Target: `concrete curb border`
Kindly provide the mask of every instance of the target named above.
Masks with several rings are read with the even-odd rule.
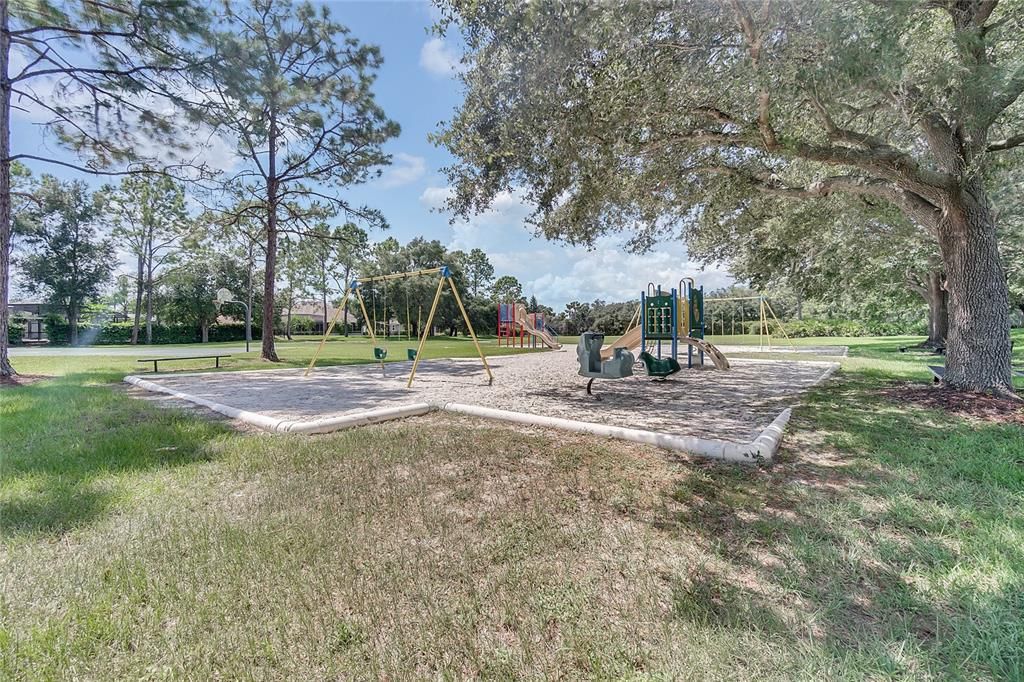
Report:
[[[784,429],[791,416],[791,410],[787,407],[753,442],[743,443],[717,439],[706,439],[693,436],[679,436],[651,431],[571,420],[455,403],[446,403],[438,407],[444,411],[483,418],[601,436],[657,446],[667,449],[730,462],[750,463],[769,462],[779,448]]]
[[[268,431],[312,434],[323,433],[385,421],[426,414],[434,409],[429,403],[417,403],[373,410],[364,410],[341,416],[309,421],[302,421],[281,419],[239,409],[166,387],[136,376],[126,376],[125,382],[146,390],[166,394],[176,398],[197,404],[234,419],[248,423]]]
[[[752,442],[742,443],[719,439],[707,439],[694,436],[678,436],[652,431],[585,422],[457,403],[432,403],[422,402],[372,410],[364,410],[336,417],[307,421],[280,419],[257,413],[239,409],[166,387],[133,375],[125,377],[124,381],[148,391],[166,394],[207,408],[231,418],[245,422],[267,431],[308,434],[326,433],[391,420],[426,414],[435,410],[500,421],[594,435],[652,445],[671,450],[729,462],[749,463],[770,462],[779,448],[785,427],[791,417],[791,409],[785,409]]]

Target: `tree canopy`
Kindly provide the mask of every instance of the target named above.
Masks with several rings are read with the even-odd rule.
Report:
[[[988,194],[991,157],[1023,145],[1024,5],[1018,0],[885,3],[800,0],[793,2],[710,2],[593,4],[544,2],[511,4],[496,0],[452,0],[443,4],[442,29],[458,27],[467,45],[464,104],[436,138],[458,158],[448,172],[454,189],[450,206],[461,215],[486,209],[501,192],[520,190],[536,207],[532,221],[545,236],[588,245],[603,234],[629,231],[628,246],[644,250],[660,239],[690,236],[696,230],[742,216],[755,196],[799,202],[837,196],[890,205],[934,235],[944,264],[952,303],[947,378],[956,387],[1009,391],[1008,297]]]

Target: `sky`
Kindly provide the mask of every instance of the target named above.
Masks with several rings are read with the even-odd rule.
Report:
[[[636,299],[649,281],[669,286],[690,275],[709,291],[732,283],[726,271],[702,267],[688,259],[684,245],[676,240],[660,244],[651,254],[629,254],[621,247],[629,235],[602,239],[593,251],[536,238],[524,221],[530,210],[514,193],[500,196],[489,211],[471,219],[453,222],[441,209],[449,187],[441,170],[453,160],[446,150],[434,146],[427,138],[444,121],[450,119],[462,100],[461,83],[455,78],[461,48],[456,39],[433,36],[429,30],[436,18],[436,10],[427,2],[402,2],[327,2],[335,19],[348,26],[356,39],[380,46],[384,60],[375,88],[377,100],[389,117],[401,124],[402,134],[385,145],[394,160],[379,179],[345,192],[351,203],[379,208],[390,224],[388,231],[370,234],[373,240],[394,237],[403,243],[417,236],[439,240],[451,249],[483,248],[494,264],[497,276],[513,275],[522,283],[525,296],[535,295],[540,302],[560,310],[568,301],[616,301]],[[14,153],[20,152],[55,158],[68,158],[40,129],[38,115],[14,111],[11,141]],[[49,172],[64,178],[81,176],[38,161],[28,164],[36,175]],[[229,154],[226,144],[210,150],[210,154]]]

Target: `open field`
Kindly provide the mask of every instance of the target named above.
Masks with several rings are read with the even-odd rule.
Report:
[[[118,381],[128,374],[137,374],[152,370],[152,364],[135,361],[149,357],[155,352],[172,356],[184,354],[202,355],[229,352],[233,357],[221,361],[223,371],[288,367],[305,367],[313,357],[320,339],[309,338],[295,341],[278,341],[276,345],[281,363],[271,364],[259,359],[260,341],[252,341],[250,353],[239,352],[239,342],[175,345],[140,346],[134,349],[129,346],[90,346],[90,354],[25,355],[13,359],[19,373],[53,375],[87,374],[97,381]],[[373,345],[367,337],[352,336],[332,338],[326,345],[318,360],[318,367],[373,362]],[[429,337],[424,349],[423,358],[477,357],[476,350],[468,337]],[[176,360],[161,367],[161,372],[212,371],[212,360]],[[417,340],[380,340],[380,345],[388,349],[388,362],[405,361],[407,348],[416,348]],[[502,355],[534,351],[497,345],[496,339],[484,337],[479,340],[486,355]],[[114,349],[114,353],[102,354],[105,349]]]
[[[717,465],[615,441],[436,415],[321,436],[270,435],[234,429],[230,423],[132,398],[116,381],[139,366],[129,358],[23,358],[18,370],[61,377],[0,391],[4,454],[0,500],[0,679],[153,678],[582,677],[741,679],[1020,679],[1024,672],[1024,427],[923,409],[881,393],[895,382],[926,383],[935,356],[898,354],[903,339],[835,339],[851,349],[840,374],[810,392],[795,412],[777,464],[769,468]],[[337,344],[330,353],[335,365],[365,358],[366,346]],[[281,349],[297,365],[307,347]],[[1024,337],[1018,332],[1015,358],[1024,362]]]

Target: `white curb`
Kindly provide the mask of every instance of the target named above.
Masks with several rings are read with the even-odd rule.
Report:
[[[235,408],[163,386],[136,376],[126,376],[124,381],[149,391],[167,394],[179,399],[197,404],[234,419],[248,423],[268,431],[299,433],[323,433],[390,420],[425,414],[434,409],[429,403],[422,403],[372,410],[365,410],[342,416],[310,421],[285,420]]]
[[[309,434],[324,433],[391,420],[426,414],[435,409],[429,403],[416,403],[396,407],[362,411],[342,416],[311,421],[290,421],[280,423],[276,429],[278,431]]]
[[[424,402],[372,410],[365,410],[341,416],[309,421],[285,420],[235,408],[163,386],[136,376],[126,376],[124,381],[150,391],[162,393],[206,407],[221,414],[253,425],[268,431],[309,434],[324,433],[386,421],[421,415],[437,410],[483,418],[594,435],[652,445],[667,449],[730,462],[747,463],[770,462],[780,447],[782,435],[791,415],[791,409],[787,408],[753,441],[745,443],[716,439],[707,439],[694,436],[679,436],[646,430],[621,427],[449,402],[432,404]]]
[[[754,463],[760,461],[770,461],[779,447],[783,430],[790,417],[791,409],[786,409],[751,443],[740,443],[716,439],[706,439],[693,436],[678,436],[650,431],[550,417],[455,403],[446,403],[439,407],[445,411],[533,426],[540,426],[619,439],[658,446],[663,448],[731,462]]]

